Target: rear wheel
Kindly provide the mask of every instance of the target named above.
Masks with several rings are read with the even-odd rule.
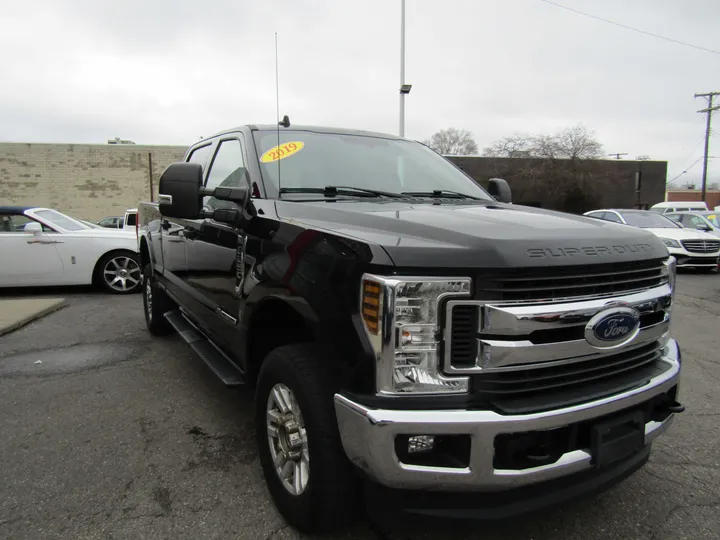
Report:
[[[165,292],[158,288],[153,273],[151,265],[147,264],[143,272],[143,302],[146,324],[149,331],[154,335],[165,335],[170,333],[174,330],[164,316],[165,313],[174,309],[175,305]]]
[[[104,255],[99,264],[99,279],[104,288],[109,292],[116,294],[128,294],[139,290],[142,281],[141,276],[141,272],[138,255],[131,252],[115,252]]]
[[[259,374],[256,399],[256,437],[265,479],[276,506],[287,522],[299,530],[308,533],[326,531],[346,523],[352,518],[357,491],[356,482],[350,464],[343,451],[337,427],[333,400],[334,390],[333,379],[328,372],[333,359],[326,356],[322,348],[312,344],[294,344],[273,349],[264,361]]]

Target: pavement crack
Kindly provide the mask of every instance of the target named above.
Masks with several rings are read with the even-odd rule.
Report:
[[[20,521],[23,518],[19,517],[15,517],[17,518],[13,518],[2,520],[0,520],[0,526],[10,525],[13,523]]]
[[[657,540],[660,534],[673,516],[679,511],[694,508],[720,508],[720,501],[716,502],[704,503],[697,503],[681,505],[676,505],[669,510],[666,515],[653,534],[650,540]]]

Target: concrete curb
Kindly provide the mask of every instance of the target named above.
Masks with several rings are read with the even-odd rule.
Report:
[[[0,321],[0,337],[18,329],[30,323],[62,308],[67,304],[65,298],[52,298],[50,299],[42,299],[46,302],[36,310],[26,313],[8,322],[4,322]],[[3,303],[19,303],[24,300],[4,300],[0,302],[0,310],[2,307]]]

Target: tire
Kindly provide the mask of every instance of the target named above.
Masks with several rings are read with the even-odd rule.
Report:
[[[328,368],[333,362],[321,347],[313,344],[295,344],[277,348],[270,352],[264,361],[259,374],[256,398],[256,436],[261,464],[268,488],[278,510],[288,523],[300,531],[307,533],[325,532],[349,523],[354,516],[356,507],[355,500],[358,495],[357,480],[343,451],[337,426],[333,398],[335,387]],[[276,469],[273,458],[284,439],[286,449],[293,443],[294,458],[286,461],[292,470],[291,488],[287,488]],[[270,417],[282,412],[276,392],[283,393],[283,400],[295,403],[281,421],[271,421]],[[285,426],[291,425],[294,419],[297,429],[294,440]],[[271,437],[268,425],[281,426],[276,437]],[[289,490],[300,486],[299,494],[294,494]],[[295,482],[298,469],[300,481]],[[292,393],[289,397],[283,389]]]
[[[117,251],[106,254],[102,257],[98,264],[97,276],[100,283],[106,291],[115,294],[128,294],[139,291],[142,283],[141,269],[138,254],[127,251]]]
[[[149,264],[145,266],[143,273],[143,285],[142,289],[144,313],[147,327],[151,334],[158,336],[170,334],[174,329],[164,317],[165,313],[175,308],[173,301],[168,297],[166,293],[158,288],[153,273],[151,265]]]

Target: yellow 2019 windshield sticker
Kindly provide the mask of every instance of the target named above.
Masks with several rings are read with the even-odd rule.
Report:
[[[265,152],[259,160],[263,163],[271,163],[291,156],[297,153],[303,149],[304,143],[300,141],[292,141],[274,147]]]

